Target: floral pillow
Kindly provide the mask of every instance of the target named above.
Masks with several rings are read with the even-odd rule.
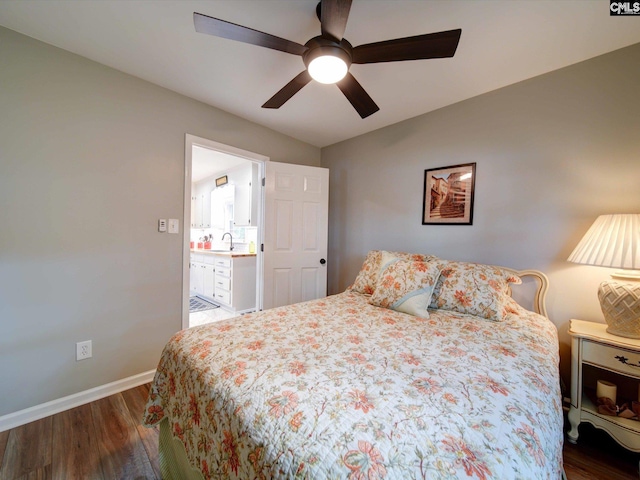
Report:
[[[410,260],[414,260],[428,262],[438,258],[431,255],[413,254],[401,252],[389,252],[381,250],[370,250],[354,283],[349,289],[356,292],[369,295],[373,294],[375,290],[380,272],[386,266],[386,262],[383,263],[383,257],[395,257]]]
[[[428,318],[428,311],[433,291],[440,273],[439,267],[435,263],[418,260],[401,259],[397,258],[391,260],[380,274],[377,285],[369,301],[373,305],[398,311],[419,317]]]
[[[520,284],[521,280],[518,276],[499,267],[471,263],[447,261],[442,260],[437,263],[440,269],[440,275],[432,297],[430,307],[438,309],[449,310],[497,321],[503,321],[510,313],[514,313],[509,294],[509,284]]]

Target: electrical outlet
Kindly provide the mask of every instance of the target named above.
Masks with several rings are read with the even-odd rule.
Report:
[[[76,343],[76,361],[84,360],[92,357],[92,340],[85,341]]]

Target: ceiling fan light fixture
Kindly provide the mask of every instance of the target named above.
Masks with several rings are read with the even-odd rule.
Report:
[[[346,51],[339,47],[323,45],[312,48],[304,57],[304,62],[311,77],[319,83],[328,84],[333,84],[339,81],[345,77],[351,63],[350,58]]]
[[[333,84],[344,78],[348,70],[347,64],[340,58],[332,55],[324,55],[314,58],[309,64],[308,69],[309,73],[313,79],[320,83],[327,84]]]

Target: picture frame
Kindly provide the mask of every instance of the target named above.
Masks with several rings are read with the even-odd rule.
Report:
[[[227,184],[228,183],[228,179],[227,175],[215,179],[216,187],[219,187]]]
[[[476,169],[476,163],[468,163],[424,170],[424,187],[422,221],[422,225],[473,225],[473,215]]]

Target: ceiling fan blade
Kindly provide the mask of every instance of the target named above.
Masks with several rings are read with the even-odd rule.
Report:
[[[358,113],[363,119],[380,110],[373,100],[350,72],[345,76],[341,81],[337,82],[337,85]]]
[[[342,40],[345,31],[352,0],[322,0],[320,6],[320,14],[322,36],[330,38],[338,42]]]
[[[266,102],[262,107],[263,108],[278,109],[302,88],[309,83],[312,79],[307,70],[304,70]]]
[[[194,24],[197,32],[255,45],[281,51],[296,55],[302,55],[307,49],[307,47],[292,41],[229,22],[194,12]]]
[[[409,37],[361,45],[352,49],[352,63],[361,64],[439,58],[451,57],[455,54],[461,35],[461,29],[452,30]]]

